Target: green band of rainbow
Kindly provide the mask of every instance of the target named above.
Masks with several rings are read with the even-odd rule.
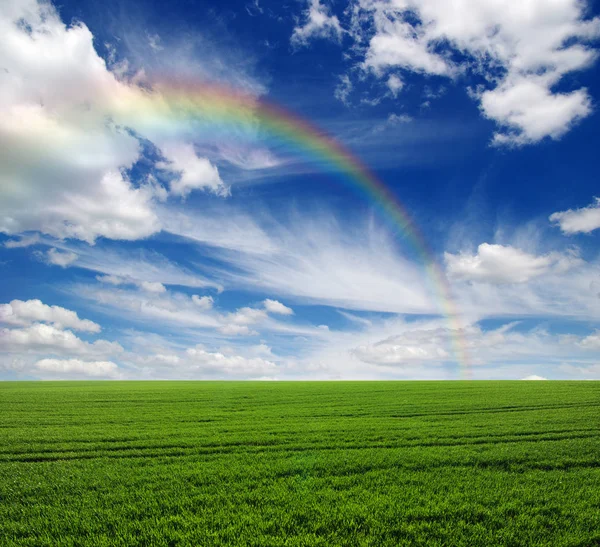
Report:
[[[153,127],[164,124],[166,119],[173,123],[198,119],[218,124],[258,122],[261,128],[328,163],[345,175],[350,183],[379,208],[398,230],[420,258],[431,281],[443,315],[447,316],[452,348],[463,377],[470,378],[470,373],[463,331],[448,281],[433,253],[405,207],[386,185],[377,178],[358,157],[337,141],[318,130],[316,126],[279,106],[221,86],[176,83],[178,84],[160,84],[134,104],[122,105],[132,115]]]

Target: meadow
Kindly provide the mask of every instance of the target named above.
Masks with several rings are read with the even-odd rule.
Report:
[[[0,382],[0,546],[210,546],[233,545],[272,546],[399,546],[600,546],[600,382],[332,382],[328,383],[126,382]]]

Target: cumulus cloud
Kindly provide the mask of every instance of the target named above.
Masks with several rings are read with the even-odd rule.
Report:
[[[40,258],[45,262],[50,265],[56,265],[65,268],[71,265],[77,260],[78,256],[77,254],[72,252],[66,251],[60,251],[55,248],[51,248],[44,253],[40,253]]]
[[[569,235],[577,233],[589,233],[600,228],[600,198],[596,197],[594,202],[588,206],[583,208],[553,213],[549,218],[551,222],[556,223],[564,233]]]
[[[543,78],[535,78],[530,75],[527,79],[522,77],[506,81],[495,89],[482,92],[479,96],[482,111],[485,116],[494,120],[507,127],[508,131],[498,132],[494,135],[493,143],[497,145],[519,145],[537,142],[547,136],[557,139],[569,130],[571,126],[591,113],[591,100],[586,90],[582,89],[567,93],[553,92]]]
[[[367,346],[360,346],[353,350],[352,354],[362,361],[374,364],[389,365],[393,365],[404,364],[414,362],[420,363],[426,361],[443,361],[451,358],[446,349],[439,347],[434,340],[430,340],[426,342],[422,340],[406,339],[400,340],[396,338],[390,341],[382,342]]]
[[[341,40],[344,31],[341,26],[337,16],[330,14],[329,8],[321,3],[321,0],[309,0],[309,6],[303,15],[304,22],[294,28],[291,39],[291,44],[296,47],[305,46],[313,39],[317,38],[326,39]]]
[[[147,236],[158,229],[157,220],[151,208],[151,195],[143,188],[134,188],[120,170],[131,166],[139,156],[139,142],[125,131],[106,121],[107,106],[113,98],[130,93],[125,84],[118,81],[95,51],[91,32],[82,23],[66,28],[49,2],[41,4],[33,0],[9,0],[3,7],[0,24],[3,39],[0,45],[0,64],[4,69],[0,91],[0,162],[3,166],[0,187],[0,231],[10,234],[31,230],[41,231],[59,238],[79,238],[91,243],[100,236],[118,239],[134,239]]]
[[[267,310],[248,307],[243,307],[232,313],[226,314],[223,318],[223,324],[219,329],[223,334],[232,335],[244,335],[242,336],[258,335],[258,332],[250,328],[251,325],[262,323],[267,319]]]
[[[213,308],[214,303],[214,299],[210,296],[204,296],[200,297],[199,295],[192,295],[192,299],[193,303],[197,306],[202,309],[208,310]]]
[[[416,27],[396,16],[388,14],[395,12],[376,11],[374,19],[377,30],[376,34],[371,38],[363,66],[381,75],[390,67],[400,67],[419,72],[438,75],[450,75],[455,69],[441,56],[433,52],[433,48],[429,44],[429,38],[426,34],[426,27]]]
[[[190,368],[198,372],[216,374],[227,377],[231,376],[260,377],[270,375],[277,374],[278,368],[274,362],[258,357],[248,358],[238,355],[228,355],[218,352],[211,353],[200,347],[188,349],[186,353],[190,363]]]
[[[118,367],[114,362],[108,361],[83,361],[76,359],[55,359],[48,358],[37,361],[32,368],[43,377],[50,376],[56,379],[60,379],[85,378],[89,377],[96,378],[109,378],[113,379],[121,377]]]
[[[479,245],[477,254],[473,255],[466,253],[455,254],[445,253],[445,258],[449,275],[457,279],[497,284],[508,283],[525,283],[531,279],[547,272],[555,260],[552,256],[534,256],[514,247],[484,243]]]
[[[544,0],[508,4],[491,0],[465,0],[457,3],[440,0],[358,0],[354,11],[353,34],[359,44],[368,43],[361,64],[364,69],[386,79],[389,85],[398,69],[452,78],[465,71],[471,71],[485,78],[487,84],[469,93],[479,100],[483,115],[497,122],[500,128],[494,137],[494,144],[522,145],[537,142],[545,137],[558,138],[591,112],[591,100],[586,88],[562,91],[557,88],[566,74],[589,67],[596,59],[597,53],[590,45],[590,41],[600,36],[600,18],[588,19],[586,1],[567,0],[550,4]]]
[[[164,96],[147,81],[140,85],[143,74],[129,75],[126,63],[122,66],[112,62],[109,67],[94,49],[94,37],[83,22],[65,26],[51,3],[34,0],[7,0],[0,15],[0,64],[2,68],[0,93],[0,232],[11,235],[29,231],[38,231],[60,239],[73,238],[92,244],[100,237],[121,240],[134,240],[147,237],[159,231],[162,225],[155,212],[156,202],[166,199],[166,190],[153,178],[131,181],[128,174],[145,153],[139,138],[148,139],[163,151],[166,160],[155,166],[171,172],[170,194],[183,197],[196,188],[226,196],[228,190],[212,161],[197,155],[192,145],[182,140],[190,128],[179,128],[167,140],[160,130],[159,117],[172,119],[176,114],[165,105]],[[156,116],[150,125],[142,112],[156,110]]]
[[[194,149],[193,145],[184,143],[169,143],[160,148],[167,160],[166,162],[158,162],[157,167],[174,173],[178,175],[171,181],[170,186],[171,193],[175,195],[185,197],[194,189],[205,189],[222,196],[230,195],[230,190],[221,179],[218,169],[206,158],[198,157]]]
[[[261,379],[265,377],[273,378],[279,376],[280,368],[275,361],[277,357],[273,354],[268,346],[263,344],[256,346],[252,346],[239,350],[227,347],[211,350],[202,345],[198,345],[182,350],[171,352],[165,351],[161,353],[156,352],[145,355],[133,354],[128,357],[127,361],[136,375],[148,378],[224,379]]]
[[[388,78],[386,83],[393,97],[396,97],[403,88],[404,84],[401,78],[394,74],[391,74]]]
[[[101,356],[118,354],[124,350],[118,343],[101,340],[89,343],[82,340],[69,330],[63,330],[54,326],[40,323],[36,323],[25,328],[0,329],[0,340],[3,351],[23,353],[43,353],[47,354]]]
[[[57,306],[49,306],[37,299],[25,301],[14,300],[7,304],[0,304],[0,323],[22,326],[26,326],[36,322],[50,323],[57,328],[72,328],[76,330],[93,333],[97,333],[101,330],[98,324],[86,319],[80,319],[76,312]]]
[[[154,293],[158,293],[158,294],[166,292],[166,288],[162,283],[158,282],[153,282],[143,281],[138,285],[141,289],[147,292]]]
[[[123,347],[118,343],[100,339],[90,342],[80,339],[71,329],[92,333],[100,332],[100,326],[92,321],[80,319],[75,312],[58,306],[47,306],[39,300],[26,301],[14,300],[9,304],[0,305],[0,323],[4,323],[9,328],[0,328],[0,367],[7,369],[42,377],[48,376],[63,378],[92,376],[105,377],[117,377],[116,364],[103,360],[124,353]]]
[[[285,315],[293,315],[294,313],[292,309],[286,306],[280,302],[275,300],[270,299],[266,299],[263,304],[267,312],[276,314]]]
[[[266,319],[267,315],[265,310],[247,307],[244,307],[237,310],[236,312],[229,315],[229,318],[232,323],[240,325],[253,324],[265,319]]]

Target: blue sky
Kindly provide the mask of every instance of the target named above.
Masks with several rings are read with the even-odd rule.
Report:
[[[545,0],[500,3],[495,0],[406,0],[194,2],[62,2],[56,5],[35,0],[9,0],[0,17],[0,379],[441,379],[600,378],[600,208],[598,180],[600,65],[597,61],[600,27],[597,3],[562,0],[549,6]],[[259,114],[261,102],[279,105],[334,138],[371,169],[406,208],[428,244],[450,290],[454,312],[450,317],[421,259],[401,229],[342,172],[268,130]],[[216,85],[254,101],[258,108],[229,123],[205,119],[181,120],[164,87],[179,80],[199,90]]]

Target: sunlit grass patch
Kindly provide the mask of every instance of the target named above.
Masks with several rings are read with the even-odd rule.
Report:
[[[94,546],[109,545],[465,545],[571,545],[600,545],[600,385],[593,382],[472,382],[290,383],[115,382],[107,383],[0,383],[0,545]]]

